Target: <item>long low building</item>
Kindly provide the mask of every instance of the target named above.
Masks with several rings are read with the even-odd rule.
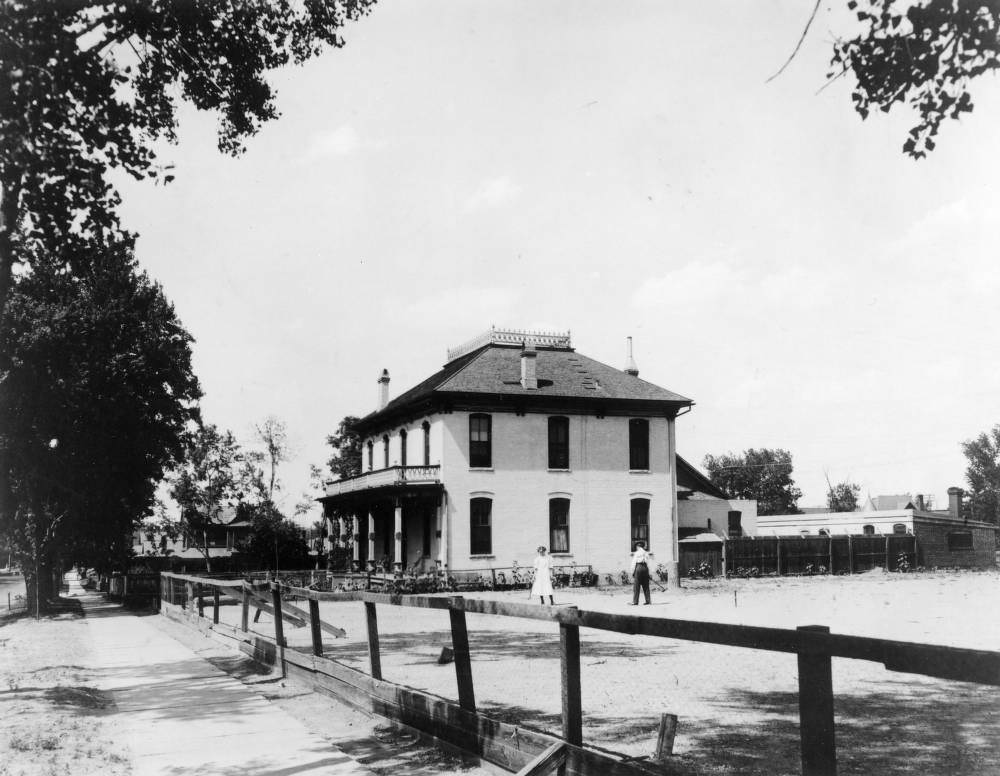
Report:
[[[830,512],[761,516],[757,516],[757,536],[828,536],[845,535],[868,536],[891,535],[913,535],[917,542],[918,564],[927,567],[957,567],[986,568],[996,564],[997,528],[995,524],[965,519],[962,515],[961,506],[962,491],[958,488],[949,488],[949,509],[940,511],[924,510],[914,507],[894,509],[869,509],[853,512]]]

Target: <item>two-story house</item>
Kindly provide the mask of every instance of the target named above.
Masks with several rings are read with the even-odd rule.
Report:
[[[599,572],[624,568],[637,541],[644,541],[658,562],[669,564],[677,560],[677,472],[675,448],[675,418],[691,408],[692,400],[640,379],[629,349],[627,368],[619,370],[577,353],[568,335],[494,329],[451,351],[442,369],[390,401],[388,370],[379,377],[379,409],[363,418],[357,427],[362,440],[362,474],[326,484],[323,502],[327,514],[349,515],[354,527],[354,567],[390,563],[395,567],[459,570],[532,563],[537,545],[546,545],[558,562],[590,564]]]

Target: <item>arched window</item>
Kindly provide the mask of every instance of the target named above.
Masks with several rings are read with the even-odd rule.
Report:
[[[492,500],[484,497],[470,498],[470,555],[488,555],[492,553]]]
[[[389,468],[389,439],[388,435],[384,435],[382,439],[383,445],[383,452],[384,464],[383,468]]]
[[[570,500],[566,498],[551,498],[549,502],[549,552],[554,553],[568,553],[570,549],[570,539],[569,516]]]
[[[407,464],[407,432],[405,429],[401,429],[399,434],[400,438],[400,465],[405,467]]]
[[[491,425],[491,416],[486,414],[472,414],[469,418],[469,466],[475,468],[488,468],[492,466]]]
[[[650,550],[649,519],[650,500],[645,498],[635,498],[630,501],[631,511],[631,526],[630,551],[634,552],[636,548],[637,542],[643,542],[645,549]]]
[[[906,535],[907,531],[907,526],[902,523],[898,523],[893,525],[893,534],[898,535]]]
[[[548,469],[569,469],[569,419],[565,417],[549,417],[548,422]]]
[[[422,423],[423,437],[423,465],[428,466],[430,465],[430,426],[429,422],[425,421]]]
[[[871,536],[875,535],[875,529],[873,525],[863,525],[863,535],[867,536]]]
[[[369,440],[367,444],[368,460],[368,470],[371,471],[373,470],[373,441]]]
[[[629,420],[629,470],[649,470],[649,424],[647,419],[634,418]]]

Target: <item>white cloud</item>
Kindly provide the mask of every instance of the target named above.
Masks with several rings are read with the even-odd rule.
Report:
[[[315,136],[310,144],[307,156],[311,159],[333,156],[342,156],[351,155],[361,147],[361,141],[357,133],[352,127],[345,125],[333,130],[324,132]]]
[[[466,202],[466,211],[472,211],[501,206],[515,199],[521,191],[521,187],[506,176],[502,176],[483,181],[477,190]]]

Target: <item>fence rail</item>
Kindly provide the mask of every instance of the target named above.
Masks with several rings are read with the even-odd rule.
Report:
[[[582,610],[574,606],[553,607],[459,596],[396,595],[364,591],[330,592],[272,582],[261,584],[164,573],[161,577],[163,602],[177,604],[177,583],[185,587],[184,606],[197,601],[199,615],[204,616],[204,587],[212,591],[214,605],[213,620],[217,624],[221,594],[239,597],[243,604],[242,631],[247,632],[249,606],[268,606],[275,618],[275,642],[282,667],[285,661],[283,629],[284,620],[311,627],[314,657],[323,657],[322,631],[334,628],[319,620],[319,602],[361,602],[365,608],[371,677],[381,680],[381,651],[377,621],[377,606],[413,607],[448,611],[451,627],[459,706],[465,711],[476,712],[466,616],[470,613],[546,621],[559,625],[562,695],[562,740],[575,747],[583,746],[579,631],[581,627],[631,635],[642,635],[794,654],[798,655],[802,773],[808,776],[836,774],[831,658],[848,658],[880,663],[888,670],[1000,687],[1000,652],[967,649],[836,634],[822,625],[789,629],[648,617]],[[293,598],[308,600],[308,613],[286,603]]]

